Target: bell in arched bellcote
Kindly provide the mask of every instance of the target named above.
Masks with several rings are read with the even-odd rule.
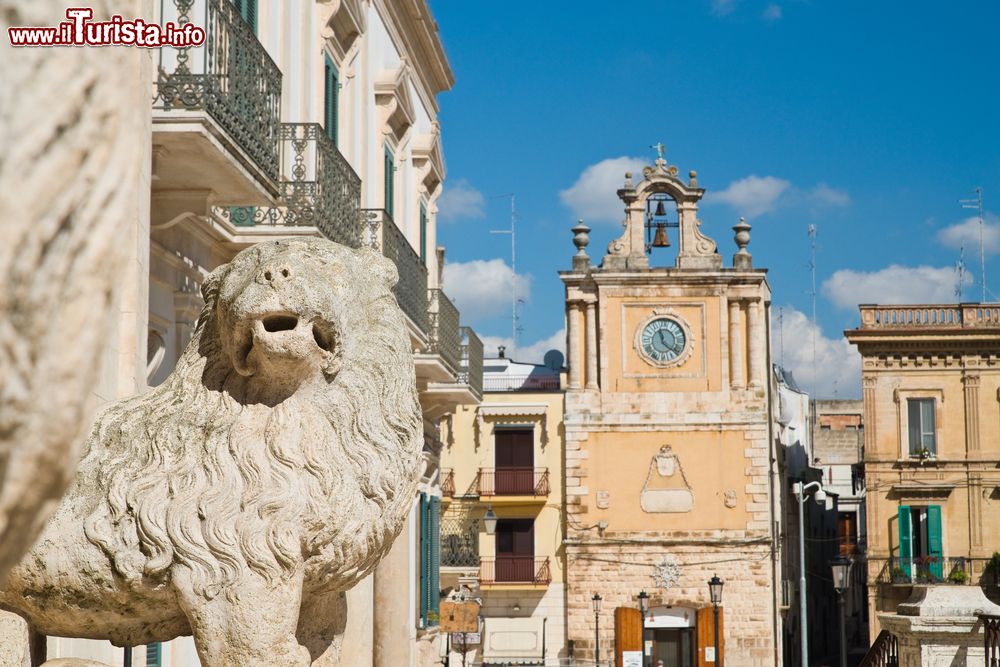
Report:
[[[654,218],[661,218],[666,216],[666,214],[663,200],[659,200],[655,209]]]
[[[655,235],[652,243],[652,247],[662,248],[671,246],[668,237],[666,223],[656,223]],[[658,216],[662,210],[663,206],[661,201],[658,206]]]

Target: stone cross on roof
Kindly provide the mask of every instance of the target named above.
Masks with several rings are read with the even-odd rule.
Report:
[[[656,150],[660,160],[664,160],[665,148],[663,142],[659,142],[649,147]]]

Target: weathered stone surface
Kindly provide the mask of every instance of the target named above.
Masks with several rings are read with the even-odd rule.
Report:
[[[353,250],[316,238],[263,243],[243,252],[208,276],[202,289],[206,305],[193,338],[170,377],[150,393],[114,404],[100,417],[90,437],[77,479],[33,550],[13,571],[0,603],[19,609],[41,633],[112,640],[117,645],[138,645],[192,633],[204,667],[334,665],[346,615],[344,591],[371,572],[402,529],[415,492],[422,428],[407,328],[390,289],[397,279],[394,265],[371,250]]]
[[[126,255],[120,236],[136,213],[137,174],[142,173],[141,157],[149,147],[136,139],[149,109],[135,106],[131,98],[142,88],[135,49],[89,48],[13,48],[7,38],[7,26],[53,26],[65,18],[67,3],[59,0],[0,0],[0,111],[0,218],[4,238],[0,248],[0,421],[0,580],[31,544],[72,477],[80,446],[96,407],[90,395],[105,357],[110,354],[106,340],[119,321],[114,315],[119,275]],[[96,21],[114,14],[136,15],[136,0],[99,0],[90,3]]]

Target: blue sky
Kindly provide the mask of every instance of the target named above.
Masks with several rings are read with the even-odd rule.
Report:
[[[756,266],[769,268],[775,318],[774,354],[820,395],[858,396],[857,357],[842,339],[842,329],[857,325],[857,302],[955,301],[955,265],[963,242],[969,278],[965,300],[979,300],[978,230],[956,201],[982,185],[987,212],[987,282],[1000,295],[1000,220],[989,211],[1000,211],[1000,67],[995,45],[1000,27],[1000,3],[861,2],[710,0],[636,3],[578,2],[468,2],[432,0],[432,8],[458,83],[439,99],[448,176],[439,211],[438,242],[447,247],[446,291],[453,294],[467,320],[493,344],[510,335],[510,238],[488,233],[509,226],[510,202],[491,196],[516,192],[518,213],[517,268],[519,293],[523,295],[519,359],[540,362],[542,350],[559,340],[564,321],[562,285],[555,272],[569,267],[573,250],[569,229],[580,216],[592,227],[591,257],[598,263],[608,242],[620,232],[615,194],[626,166],[653,161],[650,145],[662,140],[668,161],[685,173],[694,168],[708,194],[700,210],[704,232],[716,239],[727,264],[734,250],[732,227],[742,213],[753,226],[750,249]],[[810,314],[808,225],[817,227],[818,377],[812,378]],[[672,265],[673,256],[663,254],[652,262]],[[778,335],[777,309],[782,309],[783,336]]]

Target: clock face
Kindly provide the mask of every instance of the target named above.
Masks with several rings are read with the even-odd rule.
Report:
[[[646,356],[658,363],[668,363],[676,361],[686,348],[687,340],[684,329],[677,321],[669,318],[657,318],[648,323],[643,329],[640,338],[641,349]]]

